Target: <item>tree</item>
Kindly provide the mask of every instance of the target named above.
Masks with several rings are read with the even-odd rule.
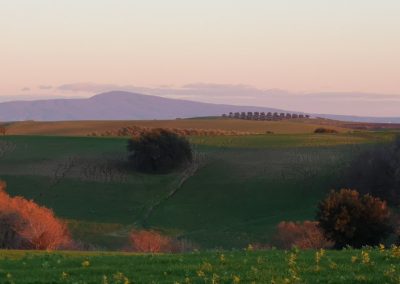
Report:
[[[374,148],[359,155],[351,164],[347,172],[346,179],[346,186],[357,189],[360,193],[373,195],[387,201],[389,205],[400,206],[400,137],[399,135],[391,145],[381,145]]]
[[[377,245],[389,235],[393,230],[390,221],[390,212],[385,202],[369,195],[360,195],[357,191],[348,189],[343,189],[338,192],[333,191],[319,204],[317,214],[317,220],[321,229],[323,230],[325,237],[335,243],[335,248],[342,248],[348,245],[357,248],[367,245],[373,246]]]
[[[169,172],[175,169],[179,168],[192,161],[192,152],[191,147],[187,139],[172,132],[164,129],[155,129],[146,132],[136,138],[132,138],[128,143],[128,150],[130,154],[129,159],[137,170],[145,172],[156,173],[162,173]]]
[[[11,197],[5,192],[6,184],[0,181],[0,248],[25,249],[37,249],[41,250],[48,249],[54,249],[70,247],[73,244],[65,223],[57,219],[51,209],[40,206],[34,202],[20,197]]]

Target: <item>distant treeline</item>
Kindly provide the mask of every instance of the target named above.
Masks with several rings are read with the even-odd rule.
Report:
[[[205,129],[183,128],[162,128],[164,129],[177,134],[180,136],[229,136],[257,134],[261,134],[259,132],[251,131],[237,131],[233,130],[211,129]],[[93,132],[87,135],[90,136],[112,136],[135,137],[139,137],[147,133],[153,131],[158,128],[150,127],[145,127],[132,125],[111,130],[106,130],[102,132]]]
[[[275,113],[269,112],[268,113],[262,112],[231,112],[228,114],[223,114],[222,117],[229,118],[241,119],[250,120],[274,120],[295,119],[309,119],[310,115],[291,113],[283,113],[273,112]]]

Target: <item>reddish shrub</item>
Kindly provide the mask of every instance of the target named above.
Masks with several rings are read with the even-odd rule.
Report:
[[[7,128],[3,126],[0,126],[0,135],[1,135],[5,136],[7,133]]]
[[[49,249],[68,248],[72,243],[66,225],[55,217],[53,211],[47,208],[40,206],[34,202],[25,199],[21,197],[11,197],[5,192],[6,184],[0,181],[0,247],[4,248],[25,249]]]
[[[131,244],[133,251],[140,252],[149,253],[172,252],[172,241],[168,236],[164,236],[157,232],[152,230],[135,230],[131,232],[130,239]]]
[[[302,249],[311,249],[326,248],[330,247],[334,244],[327,240],[318,226],[318,222],[310,221],[304,221],[303,223],[297,222],[284,222],[279,223],[277,227],[277,231],[274,239],[274,244],[281,248],[285,249],[289,249],[295,246]]]

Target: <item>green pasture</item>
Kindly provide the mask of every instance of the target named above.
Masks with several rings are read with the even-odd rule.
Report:
[[[387,142],[394,136],[390,132],[373,133],[362,132],[357,133],[322,135],[276,135],[191,137],[196,158],[194,171],[182,171],[165,175],[150,175],[135,173],[126,166],[126,139],[118,138],[22,136],[11,136],[0,138],[0,178],[8,183],[8,192],[12,195],[21,195],[52,209],[58,217],[67,220],[74,238],[98,249],[120,249],[125,247],[129,230],[134,227],[159,229],[165,233],[194,242],[202,248],[223,248],[244,247],[251,243],[268,243],[275,226],[281,221],[313,219],[318,201],[330,190],[343,185],[343,171],[353,156],[374,143]]]

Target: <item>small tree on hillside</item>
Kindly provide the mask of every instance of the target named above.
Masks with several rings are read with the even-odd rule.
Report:
[[[348,245],[357,248],[367,245],[373,246],[377,245],[389,235],[393,230],[390,221],[390,212],[385,202],[373,197],[369,195],[365,195],[361,196],[357,191],[348,189],[343,189],[338,192],[332,191],[319,205],[317,213],[317,220],[326,237],[334,242],[336,248],[342,248]]]
[[[130,154],[129,158],[135,168],[140,171],[153,173],[158,172],[168,172],[183,166],[192,161],[192,152],[191,147],[187,139],[172,132],[164,129],[155,129],[144,133],[137,138],[132,138],[128,143],[128,150]]]

